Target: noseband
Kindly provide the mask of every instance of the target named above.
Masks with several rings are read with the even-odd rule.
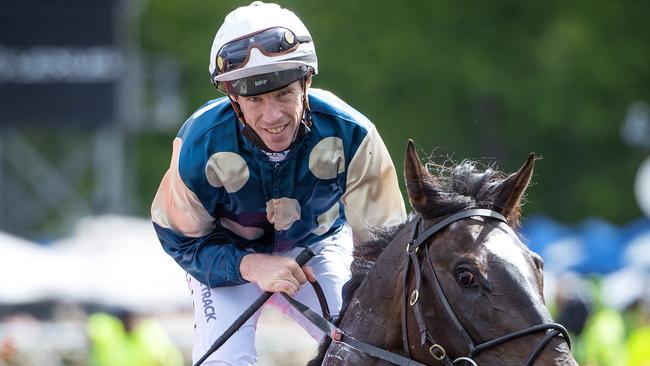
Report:
[[[417,232],[423,217],[418,216],[413,225],[413,237],[407,248],[408,259],[404,274],[404,290],[402,320],[402,327],[405,351],[408,357],[411,357],[408,335],[407,315],[408,307],[412,307],[419,330],[421,346],[426,346],[434,359],[446,365],[452,365],[463,361],[475,366],[477,365],[473,358],[480,352],[521,337],[541,332],[546,332],[544,337],[530,355],[525,365],[531,366],[537,358],[554,337],[562,336],[571,348],[570,339],[568,333],[562,325],[555,323],[540,324],[507,334],[476,345],[467,331],[461,323],[451,307],[443,290],[428,252],[427,240],[442,229],[455,222],[467,218],[477,216],[495,219],[502,222],[507,223],[506,219],[500,214],[494,211],[486,209],[468,209],[447,217],[421,233]],[[421,277],[423,268],[419,253],[420,246],[424,246],[424,256],[432,274],[432,280],[436,294],[456,328],[457,332],[462,335],[467,344],[468,351],[466,357],[458,357],[452,361],[443,346],[436,342],[427,328],[418,302],[420,294]],[[411,265],[413,266],[415,275],[415,283],[414,290],[408,296],[408,273]]]

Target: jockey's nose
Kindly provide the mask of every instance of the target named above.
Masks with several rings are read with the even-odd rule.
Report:
[[[263,123],[268,125],[272,125],[278,122],[282,117],[282,111],[280,103],[279,103],[272,98],[267,98],[264,102],[262,106],[260,119]]]

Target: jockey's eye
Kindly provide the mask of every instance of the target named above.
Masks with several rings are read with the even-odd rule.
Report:
[[[458,283],[462,286],[467,287],[475,287],[477,284],[475,280],[475,277],[473,273],[467,270],[459,270],[456,274],[456,279]]]

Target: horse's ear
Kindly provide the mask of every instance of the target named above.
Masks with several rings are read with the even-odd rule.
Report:
[[[431,182],[433,181],[433,177],[427,169],[421,163],[416,151],[414,142],[410,139],[408,139],[404,167],[405,182],[410,203],[413,208],[418,212],[423,212],[424,209],[429,206],[428,197],[431,197],[426,193],[431,190]]]
[[[534,153],[531,153],[525,163],[517,172],[512,174],[501,183],[498,195],[496,201],[496,206],[501,208],[501,212],[506,218],[509,224],[516,226],[519,224],[520,214],[520,207],[521,201],[526,189],[530,182],[533,172],[534,165],[536,158]]]

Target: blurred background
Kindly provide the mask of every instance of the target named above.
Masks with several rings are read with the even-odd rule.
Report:
[[[369,117],[378,127],[401,175],[406,139],[414,138],[421,155],[439,163],[459,162],[467,158],[511,172],[517,169],[531,151],[540,156],[524,210],[522,233],[528,245],[545,258],[547,302],[554,313],[574,333],[574,354],[585,365],[650,365],[650,333],[650,2],[642,0],[610,1],[408,1],[276,1],[294,11],[308,27],[316,43],[320,71],[312,86],[330,90]],[[183,271],[161,250],[148,219],[148,208],[171,156],[171,142],[184,119],[207,101],[221,96],[209,82],[208,59],[212,39],[226,14],[247,1],[151,0],[0,0],[0,365],[58,365],[127,364],[125,360],[148,356],[160,364],[189,364],[192,332],[191,305]],[[261,365],[300,365],[313,355],[315,343],[281,315],[267,310],[258,337]],[[116,345],[126,354],[101,351]]]

